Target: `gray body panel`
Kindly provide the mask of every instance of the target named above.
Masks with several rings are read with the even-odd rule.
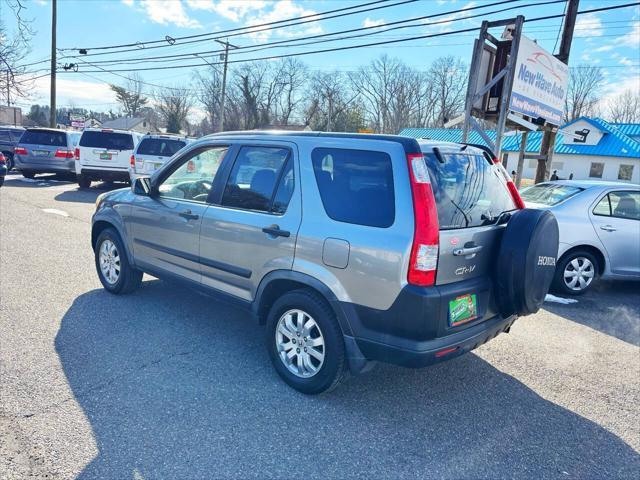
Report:
[[[74,139],[72,137],[71,132],[67,132],[63,130],[49,129],[33,129],[42,131],[51,130],[62,133],[66,138],[66,145],[57,146],[27,143],[21,141],[15,146],[25,148],[28,154],[14,154],[14,160],[15,168],[19,170],[30,171],[36,173],[74,173],[75,169],[74,158],[61,158],[55,157],[56,151],[61,150],[72,152],[75,147]]]

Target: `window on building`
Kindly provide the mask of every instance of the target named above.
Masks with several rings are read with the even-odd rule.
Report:
[[[592,162],[590,168],[589,177],[594,178],[602,178],[604,169],[604,163],[598,162]]]
[[[552,166],[551,169],[554,170],[558,170],[560,171],[564,169],[564,162],[563,162],[557,161],[559,162],[552,162]]]
[[[528,166],[528,167],[532,169],[536,169],[538,164],[538,160],[534,158],[535,159],[529,159]]]
[[[619,180],[630,181],[632,178],[634,165],[627,165],[623,164],[619,166],[618,178]]]

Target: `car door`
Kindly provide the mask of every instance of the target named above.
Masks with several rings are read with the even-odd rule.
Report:
[[[640,276],[640,191],[628,190],[611,190],[600,199],[590,214],[591,221],[598,237],[604,245],[609,258],[611,271],[616,274]]]
[[[213,193],[213,186],[220,166],[229,148],[227,145],[210,145],[189,150],[154,178],[151,195],[137,197],[132,205],[130,222],[135,260],[141,268],[151,272],[168,272],[183,278],[199,283],[201,279],[199,256],[199,236],[202,220],[209,204],[209,198]]]
[[[246,300],[253,300],[260,279],[271,270],[292,268],[297,233],[301,222],[301,210],[300,189],[296,182],[297,156],[295,144],[264,142],[256,145],[239,145],[233,164],[229,163],[227,178],[221,197],[205,213],[201,229],[200,252],[203,284],[223,291]]]

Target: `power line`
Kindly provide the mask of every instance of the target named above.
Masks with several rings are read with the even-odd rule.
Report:
[[[255,25],[234,28],[207,33],[176,37],[167,36],[163,39],[159,40],[148,41],[117,45],[95,47],[73,48],[65,48],[64,51],[73,50],[100,50],[129,47],[138,47],[160,43],[164,46],[170,46],[179,40],[208,37],[225,34],[223,36],[228,37],[242,35],[249,33],[256,33],[262,31],[289,27],[324,20],[336,18],[388,8],[395,6],[417,2],[419,0],[404,0],[393,3],[388,3],[392,0],[378,0],[376,1],[307,15]],[[355,12],[350,11],[358,8],[371,6],[380,3],[384,3],[384,5],[359,10]],[[248,29],[252,29],[270,26],[270,28],[256,30],[252,30],[248,32],[236,33]],[[324,15],[331,15],[324,18],[316,18]],[[288,22],[295,22],[287,25],[281,25]],[[214,38],[208,38],[205,40],[210,40]]]
[[[310,36],[306,37],[304,43],[292,43],[302,41],[299,39],[290,39],[265,43],[258,46],[241,46],[233,51],[233,55],[263,50],[276,46],[285,47],[315,44],[377,35],[391,31],[407,28],[426,27],[457,21],[462,21],[497,13],[501,13],[511,10],[565,2],[567,0],[550,0],[534,4],[520,5],[478,14],[426,23],[421,23],[413,25],[406,25],[392,26],[449,15],[454,11],[445,12],[391,22],[383,26],[362,27],[330,33]],[[176,58],[186,59],[196,55],[207,55],[220,53],[220,50],[207,50],[209,51],[189,52],[181,54],[156,56],[152,57],[102,60],[91,61],[93,64],[138,63],[147,61]],[[522,0],[503,0],[495,3],[469,7],[457,10],[458,13],[510,3],[518,2]],[[347,36],[326,39],[326,37],[362,31],[376,29],[376,31]],[[313,40],[311,39],[325,38],[324,40]]]
[[[401,39],[381,41],[355,45],[336,47],[318,50],[260,57],[247,59],[231,60],[227,63],[240,63],[294,57],[320,53],[327,53],[383,45],[412,41],[443,36],[448,36],[460,33],[465,33],[479,30],[478,26],[466,29],[415,36]],[[172,65],[160,67],[147,67],[131,69],[117,69],[109,70],[110,73],[117,72],[149,71],[154,70],[163,70],[181,68],[195,68],[207,65],[199,63],[200,64],[178,65]],[[597,8],[578,12],[579,15],[631,7],[640,5],[640,1],[626,4]],[[556,14],[525,20],[528,23],[558,18],[563,18],[564,14]],[[215,62],[211,65],[221,64],[221,62]]]

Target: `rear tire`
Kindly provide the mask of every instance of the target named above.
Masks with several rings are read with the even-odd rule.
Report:
[[[5,158],[6,162],[7,169],[7,173],[11,171],[14,167],[13,155],[9,153],[4,153]]]
[[[84,175],[80,174],[78,175],[77,176],[77,182],[80,188],[82,189],[86,189],[90,188],[91,184],[91,180],[87,177]]]
[[[291,387],[305,394],[317,394],[332,390],[338,386],[348,373],[343,334],[332,309],[321,296],[311,290],[302,289],[289,292],[278,299],[271,308],[267,318],[266,339],[267,349],[274,367],[282,379]],[[287,366],[287,358],[291,362]]]
[[[28,179],[32,179],[35,177],[35,173],[30,171],[22,171],[21,173],[23,177]]]
[[[116,294],[127,294],[132,292],[140,286],[142,280],[143,272],[132,267],[129,262],[127,256],[126,251],[118,233],[113,228],[107,228],[100,233],[96,242],[95,251],[95,264],[99,278],[104,288],[111,293]]]
[[[555,274],[552,286],[552,290],[557,293],[575,296],[584,294],[590,289],[598,277],[599,267],[599,263],[596,257],[591,253],[585,250],[575,250],[562,257],[558,263]]]

